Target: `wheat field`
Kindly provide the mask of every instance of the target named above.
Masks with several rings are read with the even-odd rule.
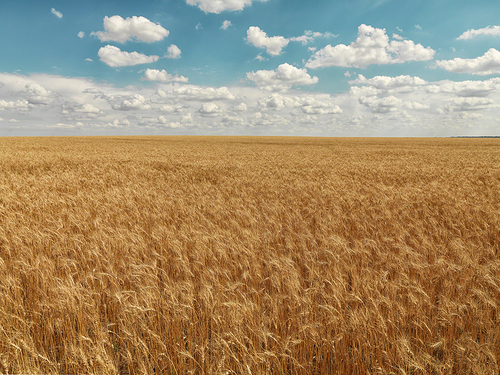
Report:
[[[500,374],[500,139],[425,139],[248,137],[57,137],[53,138],[0,138],[0,373],[67,374]]]

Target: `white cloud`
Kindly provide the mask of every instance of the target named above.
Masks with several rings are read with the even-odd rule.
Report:
[[[221,110],[216,104],[212,102],[208,102],[201,105],[200,109],[198,111],[201,115],[206,116],[216,116],[220,114]]]
[[[0,100],[0,111],[7,110],[22,110],[24,111],[28,109],[28,102],[27,100],[23,100],[11,101]]]
[[[318,32],[314,32],[310,30],[306,30],[302,36],[290,38],[290,41],[295,41],[300,42],[304,45],[306,45],[311,42],[313,42],[316,38],[320,37],[327,38],[336,37],[339,35],[335,35],[329,32],[324,33]]]
[[[183,76],[176,75],[172,75],[163,70],[150,69],[148,68],[145,73],[144,77],[141,79],[147,81],[170,82],[175,82],[186,83],[188,82],[188,78]]]
[[[268,96],[260,98],[258,102],[258,108],[262,110],[272,109],[273,110],[280,110],[284,108],[298,108],[302,113],[319,115],[324,114],[339,114],[343,112],[338,105],[335,104],[331,101],[322,101],[310,96],[286,96],[276,93],[274,93]],[[294,111],[292,115],[297,116],[300,112]]]
[[[230,106],[229,111],[236,112],[244,112],[248,110],[248,106],[243,102],[239,104],[231,107]]]
[[[196,31],[197,30],[203,29],[203,27],[201,23],[198,23],[195,27]]]
[[[359,136],[363,135],[378,136],[410,135],[427,136],[446,136],[464,132],[457,130],[472,126],[471,131],[478,134],[498,134],[498,121],[500,117],[500,78],[458,82],[448,80],[428,82],[413,76],[375,77],[354,76],[351,80],[351,91],[341,94],[331,95],[291,89],[285,93],[265,93],[257,87],[244,85],[227,88],[217,87],[203,87],[186,84],[179,86],[159,82],[155,85],[138,82],[135,86],[117,87],[109,83],[95,82],[89,79],[42,74],[29,75],[0,73],[0,115],[4,120],[3,134],[25,134],[30,129],[36,129],[39,134],[59,124],[60,134],[70,134],[73,129],[90,134],[152,134],[158,130],[183,127],[186,133],[235,134]],[[20,123],[9,123],[9,119],[18,119]]]
[[[168,36],[170,32],[159,24],[155,24],[146,18],[141,16],[135,16],[124,19],[120,16],[116,15],[111,17],[104,16],[104,27],[105,31],[92,32],[91,35],[97,36],[102,42],[111,41],[122,43],[135,39],[139,41],[150,43],[159,41]]]
[[[236,116],[224,115],[222,119],[221,118],[221,122],[227,125],[227,124],[236,125],[241,125],[245,123],[245,121],[243,118]]]
[[[231,21],[227,20],[223,21],[223,22],[220,28],[221,29],[225,30],[229,27],[233,25],[232,24]]]
[[[478,75],[487,75],[500,73],[500,52],[494,48],[490,48],[484,55],[473,59],[456,58],[452,60],[440,60],[436,61],[436,66],[437,66],[451,72],[460,73],[466,73]]]
[[[282,36],[278,36],[268,37],[266,33],[256,26],[251,26],[247,31],[247,38],[248,42],[252,43],[255,47],[266,48],[268,54],[275,56],[280,55],[283,48],[288,45],[290,39],[287,39]]]
[[[168,47],[168,53],[164,56],[167,58],[173,59],[180,58],[181,54],[181,50],[175,45],[173,44]]]
[[[115,118],[112,122],[106,124],[107,126],[115,128],[120,128],[127,127],[131,125],[130,121],[127,119],[119,119]]]
[[[468,30],[462,34],[456,39],[458,40],[466,40],[471,39],[479,35],[487,35],[500,36],[500,26],[487,26],[489,27],[478,29],[472,29]]]
[[[259,53],[255,58],[255,59],[260,61],[264,61],[268,60],[267,58],[263,57],[261,53]]]
[[[284,117],[277,114],[271,114],[265,113],[257,112],[253,115],[249,119],[250,126],[265,126],[269,129],[270,128],[276,128],[279,126],[289,126],[291,121]]]
[[[181,128],[183,127],[181,123],[172,121],[169,119],[163,116],[159,116],[158,118],[148,117],[140,117],[139,120],[139,124],[146,127],[151,128]]]
[[[422,86],[427,84],[428,82],[418,77],[414,77],[406,75],[399,76],[395,77],[381,76],[376,76],[370,79],[366,79],[363,75],[359,74],[357,79],[348,82],[352,85],[364,85],[380,89],[390,90],[395,88],[408,87]]]
[[[47,105],[51,103],[54,99],[56,95],[52,92],[42,85],[38,83],[28,83],[26,86],[27,98],[29,105]]]
[[[184,124],[192,124],[194,121],[191,113],[187,113],[187,114],[181,116],[181,120],[180,122]]]
[[[186,0],[186,3],[192,5],[197,6],[206,13],[214,13],[218,14],[224,11],[233,11],[242,10],[246,6],[251,5],[254,0]],[[266,0],[258,0],[261,1],[268,1]]]
[[[61,18],[63,17],[63,14],[62,13],[58,11],[53,8],[51,8],[51,13],[55,15],[56,17]]]
[[[85,61],[91,62],[94,61],[90,58],[86,58]]]
[[[455,94],[460,97],[486,97],[496,92],[500,92],[500,78],[492,78],[484,81],[463,81],[459,82],[451,81],[443,81],[439,84],[431,84],[427,86],[427,91],[433,93],[450,93]]]
[[[274,93],[266,97],[259,98],[258,105],[259,109],[268,109],[279,110],[286,107],[290,108],[294,108],[301,105],[295,98],[281,95],[277,93]]]
[[[235,98],[233,94],[229,91],[227,87],[222,87],[218,88],[208,87],[205,88],[197,86],[181,86],[183,87],[176,88],[169,92],[171,97],[178,99],[190,100],[197,101],[205,101],[228,100],[234,100]]]
[[[449,100],[449,104],[444,109],[449,112],[466,111],[476,111],[490,108],[494,104],[493,100],[485,98],[471,97],[467,97],[463,98],[454,98]]]
[[[372,108],[374,113],[385,113],[394,112],[403,105],[403,101],[396,97],[391,95],[387,97],[378,97],[374,96],[366,97],[359,97],[359,103],[365,106]]]
[[[414,110],[418,110],[425,111],[430,109],[430,105],[427,103],[423,103],[407,101],[403,103],[403,107]]]
[[[63,108],[68,111],[72,112],[91,113],[102,113],[101,109],[92,104],[88,103],[81,104],[75,103],[68,103],[64,105],[63,104]]]
[[[363,68],[372,64],[386,64],[401,63],[409,61],[422,61],[431,60],[436,52],[429,47],[424,47],[409,40],[396,40],[390,41],[385,30],[363,24],[358,27],[358,38],[348,46],[343,44],[339,44],[335,46],[328,45],[314,54],[306,64],[306,67],[313,68],[327,67],[334,66]]]
[[[85,121],[91,119],[95,119],[99,117],[104,117],[105,113],[98,107],[90,103],[85,103],[81,104],[73,102],[67,102],[62,105],[60,114],[63,116],[66,121]]]
[[[85,32],[81,31],[78,33],[78,37],[80,38],[84,38],[85,34]]]
[[[342,108],[341,110],[339,106],[329,103],[325,103],[318,102],[314,103],[310,104],[312,105],[306,105],[301,107],[302,112],[308,114],[339,114],[343,113]]]
[[[159,109],[161,112],[169,114],[181,114],[186,113],[188,107],[180,105],[178,105],[174,107],[170,105],[162,105]],[[166,96],[166,94],[164,91],[163,94],[164,92]]]
[[[401,41],[391,41],[389,45],[386,49],[391,57],[390,63],[402,63],[410,61],[425,61],[433,59],[435,51],[429,47],[424,47],[420,44],[416,44],[410,40],[405,40]]]
[[[276,70],[260,70],[256,72],[251,72],[247,73],[247,79],[251,80],[259,87],[264,90],[271,91],[285,91],[289,89],[293,86],[310,85],[318,82],[318,77],[312,77],[308,74],[306,69],[300,69],[286,63],[279,66]]]
[[[126,52],[122,51],[116,46],[108,45],[99,49],[98,54],[100,60],[109,66],[112,67],[135,66],[134,65],[150,63],[157,61],[160,57],[155,55],[149,56],[136,52]]]
[[[111,104],[112,109],[120,111],[145,110],[150,108],[150,105],[146,103],[146,99],[142,95],[138,94],[129,94],[131,95],[110,96],[106,96],[106,100]]]
[[[89,103],[80,104],[76,103],[66,103],[62,105],[63,111],[69,112],[73,112],[91,114],[98,114],[102,113],[101,109],[94,105]]]

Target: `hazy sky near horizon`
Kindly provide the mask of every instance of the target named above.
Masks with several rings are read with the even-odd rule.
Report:
[[[0,2],[0,135],[89,135],[166,134],[360,136],[417,136],[500,135],[500,1],[488,1],[314,0],[88,0],[84,2],[67,0],[19,0]]]

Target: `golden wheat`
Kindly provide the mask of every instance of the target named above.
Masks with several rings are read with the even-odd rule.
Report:
[[[500,141],[493,139],[360,139],[248,137],[77,137],[73,138],[0,138],[0,373],[207,374],[494,374],[500,373]]]

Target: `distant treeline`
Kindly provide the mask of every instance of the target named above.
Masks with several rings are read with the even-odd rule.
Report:
[[[453,136],[450,138],[500,138],[500,136]]]

